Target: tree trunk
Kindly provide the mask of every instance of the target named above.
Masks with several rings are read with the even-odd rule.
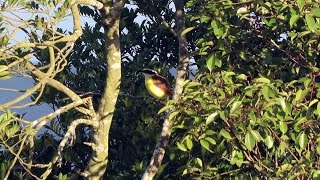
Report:
[[[86,172],[88,179],[98,180],[102,178],[106,170],[107,165],[108,161],[109,133],[115,107],[119,93],[120,88],[121,76],[121,61],[120,42],[119,27],[121,12],[124,3],[123,1],[111,2],[110,1],[106,3],[106,6],[102,12],[102,15],[106,15],[103,22],[105,24],[106,46],[106,62],[107,66],[106,81],[106,85],[100,103],[97,117],[96,121],[99,121],[98,126],[93,128],[93,144],[92,142],[93,153],[89,162],[86,168]]]
[[[179,44],[179,55],[178,72],[176,80],[174,100],[177,100],[182,93],[183,87],[183,83],[185,79],[186,72],[189,62],[189,57],[187,47],[187,40],[185,36],[182,36],[182,33],[185,28],[185,18],[184,5],[184,1],[179,0],[175,0],[174,3],[176,7],[176,24],[177,36]],[[162,162],[169,139],[171,135],[171,129],[173,125],[173,121],[168,119],[170,112],[166,113],[166,117],[159,140],[153,153],[153,155],[148,166],[145,171],[141,179],[144,180],[149,180],[153,179],[159,168]]]

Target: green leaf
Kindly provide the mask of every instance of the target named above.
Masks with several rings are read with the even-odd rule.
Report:
[[[312,106],[319,101],[318,99],[314,99],[309,103],[308,107],[311,107]]]
[[[259,142],[263,139],[258,131],[254,130],[250,131],[250,132],[253,136],[257,142]]]
[[[16,134],[19,130],[20,128],[20,126],[16,124],[13,125],[8,127],[7,128],[5,131],[6,136],[9,138]]]
[[[317,30],[317,28],[318,28],[314,18],[310,15],[306,14],[305,17],[306,22],[311,31],[313,31],[313,32]]]
[[[304,84],[304,88],[307,89],[308,89],[312,81],[311,79],[307,77],[302,77],[304,78],[299,79],[299,83],[300,82]]]
[[[220,67],[222,66],[222,63],[221,59],[216,59],[215,62],[215,66]]]
[[[196,158],[196,162],[198,166],[202,168],[203,166],[202,160],[200,158]]]
[[[188,151],[185,145],[181,143],[177,142],[177,144],[178,148],[182,151],[186,151],[184,152]]]
[[[67,180],[68,179],[68,175],[67,174],[63,175],[62,173],[59,173],[58,180]]]
[[[285,99],[281,97],[282,98],[278,98],[278,102],[280,105],[283,111],[284,112],[288,115],[289,114],[291,114],[292,106],[292,105],[286,102],[285,103]]]
[[[189,136],[186,138],[186,144],[188,149],[191,150],[193,146],[193,143]]]
[[[262,89],[262,93],[264,98],[268,100],[269,99],[270,99],[269,91],[270,93],[269,89],[271,89],[267,86],[264,86]]]
[[[199,88],[197,87],[202,86],[202,84],[198,82],[193,81],[189,81],[191,82],[186,83],[186,88],[196,88],[194,87]]]
[[[218,113],[216,112],[211,114],[207,117],[206,121],[206,125],[208,125],[212,123],[213,121],[217,119],[218,115]]]
[[[287,132],[288,128],[287,124],[285,123],[287,122],[280,121],[279,127],[280,125],[280,131],[284,134]]]
[[[240,151],[233,150],[231,154],[231,160],[230,162],[232,165],[235,164],[239,167],[241,167],[243,163],[244,157],[243,158],[243,153]]]
[[[239,15],[248,14],[248,10],[247,7],[241,7],[237,9],[236,14]]]
[[[283,111],[285,112],[286,110],[286,103],[284,99],[285,98],[279,98],[279,102]]]
[[[299,136],[298,138],[300,149],[303,150],[307,147],[308,139],[306,134],[304,133],[306,132],[302,132]]]
[[[318,102],[317,107],[317,114],[319,114],[320,116],[320,102]]]
[[[231,134],[230,136],[229,132],[224,129],[221,129],[219,134],[223,136],[224,138],[228,140],[228,141],[232,139]]]
[[[222,28],[216,28],[218,29],[214,29],[214,33],[217,37],[219,40],[220,36],[221,38],[224,32]]]
[[[171,114],[169,116],[168,120],[170,121],[181,112],[179,111],[173,111],[175,112],[171,112]]]
[[[184,29],[182,33],[181,32],[181,36],[183,36],[189,32],[195,29],[197,27],[190,27],[185,29]]]
[[[317,150],[316,150],[318,155],[320,155],[320,142],[318,142],[317,146]]]
[[[267,135],[264,142],[265,142],[265,143],[268,148],[269,149],[273,147],[274,140],[273,139],[270,135]]]
[[[301,9],[302,9],[305,4],[305,0],[297,0],[297,4],[300,10]]]
[[[298,15],[292,15],[289,22],[290,28],[291,28],[295,25],[298,20],[300,16]]]
[[[320,17],[320,8],[313,8],[312,10],[311,8],[311,13],[315,15],[316,17]]]
[[[216,133],[215,131],[209,129],[205,131],[205,134],[209,136],[210,136]]]
[[[270,83],[270,80],[266,78],[257,78],[253,80],[253,82],[258,83]]]
[[[214,29],[218,29],[219,27],[218,22],[216,20],[212,20],[214,21],[211,21],[211,27]]]
[[[245,136],[245,146],[246,146],[248,150],[252,151],[255,146],[256,142],[255,138],[254,137],[251,133],[248,132]]]
[[[215,54],[211,54],[208,58],[206,62],[207,67],[209,70],[211,74],[212,71],[215,67],[216,55]]]
[[[165,111],[171,108],[173,106],[169,105],[167,105],[165,106],[158,111],[158,114],[160,114]]]
[[[8,69],[8,67],[4,65],[0,65],[0,77],[3,78],[9,75],[9,71],[7,71]]]
[[[315,179],[320,179],[320,170],[315,170],[312,174],[312,178]]]
[[[211,22],[211,26],[213,29],[215,35],[216,35],[218,39],[222,36],[224,32],[222,28],[219,26],[219,22],[214,20],[212,21]]]
[[[304,31],[299,33],[298,37],[300,38],[305,36],[313,32],[311,31],[307,30],[309,31]]]
[[[268,22],[268,26],[272,26],[276,23],[276,19],[275,18],[271,18]]]
[[[241,106],[242,102],[241,101],[237,101],[233,103],[231,109],[230,110],[230,114],[232,114],[237,110],[239,110],[237,109]]]
[[[205,137],[205,140],[209,142],[210,144],[215,145],[216,145],[216,142],[213,138],[209,137]]]
[[[209,142],[204,139],[200,139],[200,143],[202,147],[203,147],[210,152],[214,152],[209,148]]]
[[[308,93],[306,90],[301,90],[301,89],[296,93],[295,100],[296,101],[298,101],[303,100]]]
[[[247,80],[247,76],[245,74],[241,74],[239,75],[235,78],[242,80]]]

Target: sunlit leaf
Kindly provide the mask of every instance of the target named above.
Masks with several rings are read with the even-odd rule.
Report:
[[[295,101],[298,101],[303,100],[306,96],[308,92],[304,90],[302,90],[300,89],[296,94]]]
[[[315,15],[316,17],[320,17],[320,8],[312,8],[311,11],[311,13]]]
[[[181,112],[179,111],[173,111],[175,112],[171,112],[171,114],[169,116],[168,120],[170,121],[171,120]]]
[[[216,55],[215,54],[211,54],[208,58],[206,62],[207,68],[208,68],[211,73],[215,67]]]
[[[204,139],[200,139],[200,143],[202,147],[203,147],[210,152],[214,152],[210,149],[209,145],[209,142]]]
[[[318,99],[314,99],[309,103],[308,107],[310,107],[314,105],[316,103],[320,101]]]
[[[258,83],[270,83],[270,80],[266,78],[256,78],[256,80],[255,78],[253,82]]]
[[[282,121],[280,121],[279,128],[280,126],[280,131],[284,134],[287,132],[288,128],[287,123]]]
[[[305,17],[306,22],[311,31],[313,31],[313,32],[317,30],[318,27],[316,23],[314,18],[310,15],[306,14]]]
[[[232,139],[231,134],[230,136],[229,132],[224,129],[221,129],[219,134],[223,136],[225,139],[230,140]]]
[[[300,149],[303,150],[306,148],[308,141],[307,134],[306,136],[305,132],[302,132],[299,136],[298,138]]]
[[[298,20],[300,16],[298,15],[292,15],[289,22],[290,28],[291,28],[295,25]]]
[[[305,4],[305,0],[297,0],[298,7],[301,9]]]
[[[182,151],[187,151],[187,149],[185,145],[181,143],[177,142],[177,144],[178,148]]]
[[[254,130],[250,131],[250,132],[253,136],[257,142],[259,142],[263,139],[258,131]]]
[[[208,125],[212,123],[213,121],[217,119],[218,115],[218,113],[216,112],[211,114],[207,117],[206,121],[206,125]]]
[[[212,145],[216,145],[216,141],[210,137],[205,137],[206,142],[207,141]]]
[[[189,136],[186,138],[186,144],[188,149],[191,150],[193,146],[193,143]]]
[[[184,30],[183,31],[181,34],[181,36],[183,36],[189,32],[195,29],[197,27],[189,27]]]
[[[255,138],[254,137],[251,133],[248,132],[245,136],[245,146],[246,146],[248,150],[252,151],[255,146],[256,142]]]
[[[265,142],[265,143],[269,149],[273,147],[274,140],[273,139],[270,135],[267,135],[264,142]]]
[[[20,126],[16,124],[15,124],[11,126],[8,126],[6,130],[5,131],[6,136],[9,138],[16,134],[19,130],[20,128]]]
[[[173,107],[171,106],[167,105],[165,106],[158,111],[158,114],[161,114],[162,112],[166,112],[165,111],[170,109],[171,108]]]
[[[203,166],[202,160],[200,158],[196,158],[197,165],[202,168]]]
[[[233,103],[230,110],[230,114],[232,114],[237,110],[238,110],[242,103],[241,101],[237,101]]]

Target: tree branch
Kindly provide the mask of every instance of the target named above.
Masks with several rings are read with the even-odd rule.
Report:
[[[185,28],[185,21],[184,2],[179,0],[174,1],[176,8],[176,14],[177,34],[179,45],[179,57],[178,72],[175,87],[175,91],[174,100],[178,100],[182,93],[183,89],[183,84],[187,72],[187,68],[189,63],[189,57],[187,49],[187,40],[184,34],[182,37],[182,33]],[[144,180],[149,180],[153,179],[159,168],[162,162],[169,139],[171,135],[171,129],[173,125],[174,121],[169,119],[170,112],[167,111],[160,138],[153,153],[153,155],[148,166],[145,171],[141,179]]]
[[[90,119],[77,119],[72,122],[68,128],[68,129],[64,137],[60,142],[58,147],[58,151],[57,153],[52,160],[48,165],[47,170],[41,175],[41,179],[47,179],[47,178],[51,172],[54,164],[61,158],[61,154],[65,147],[70,137],[75,138],[75,131],[76,127],[80,124],[93,125],[94,127],[94,122]]]
[[[90,159],[85,171],[84,174],[87,174],[89,179],[97,180],[102,178],[106,169],[108,162],[109,138],[109,133],[114,112],[120,89],[121,75],[121,62],[120,39],[120,35],[119,31],[120,27],[120,19],[123,6],[125,1],[124,0],[112,1],[113,2],[111,7],[110,3],[104,7],[104,11],[101,11],[104,16],[103,22],[105,26],[106,52],[106,56],[105,59],[106,63],[107,71],[105,79],[106,79],[106,84],[104,90],[98,109],[98,115],[97,120],[99,124],[99,128],[93,128],[93,139],[92,141],[95,148],[93,148],[93,152]]]

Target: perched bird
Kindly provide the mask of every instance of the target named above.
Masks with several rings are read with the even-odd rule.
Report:
[[[152,96],[158,99],[160,99],[166,96],[173,96],[173,93],[171,89],[170,88],[168,81],[163,77],[159,75],[158,74],[156,71],[149,69],[141,69],[143,70],[138,70],[137,73],[143,73],[143,74],[145,77],[145,84],[148,91]]]

